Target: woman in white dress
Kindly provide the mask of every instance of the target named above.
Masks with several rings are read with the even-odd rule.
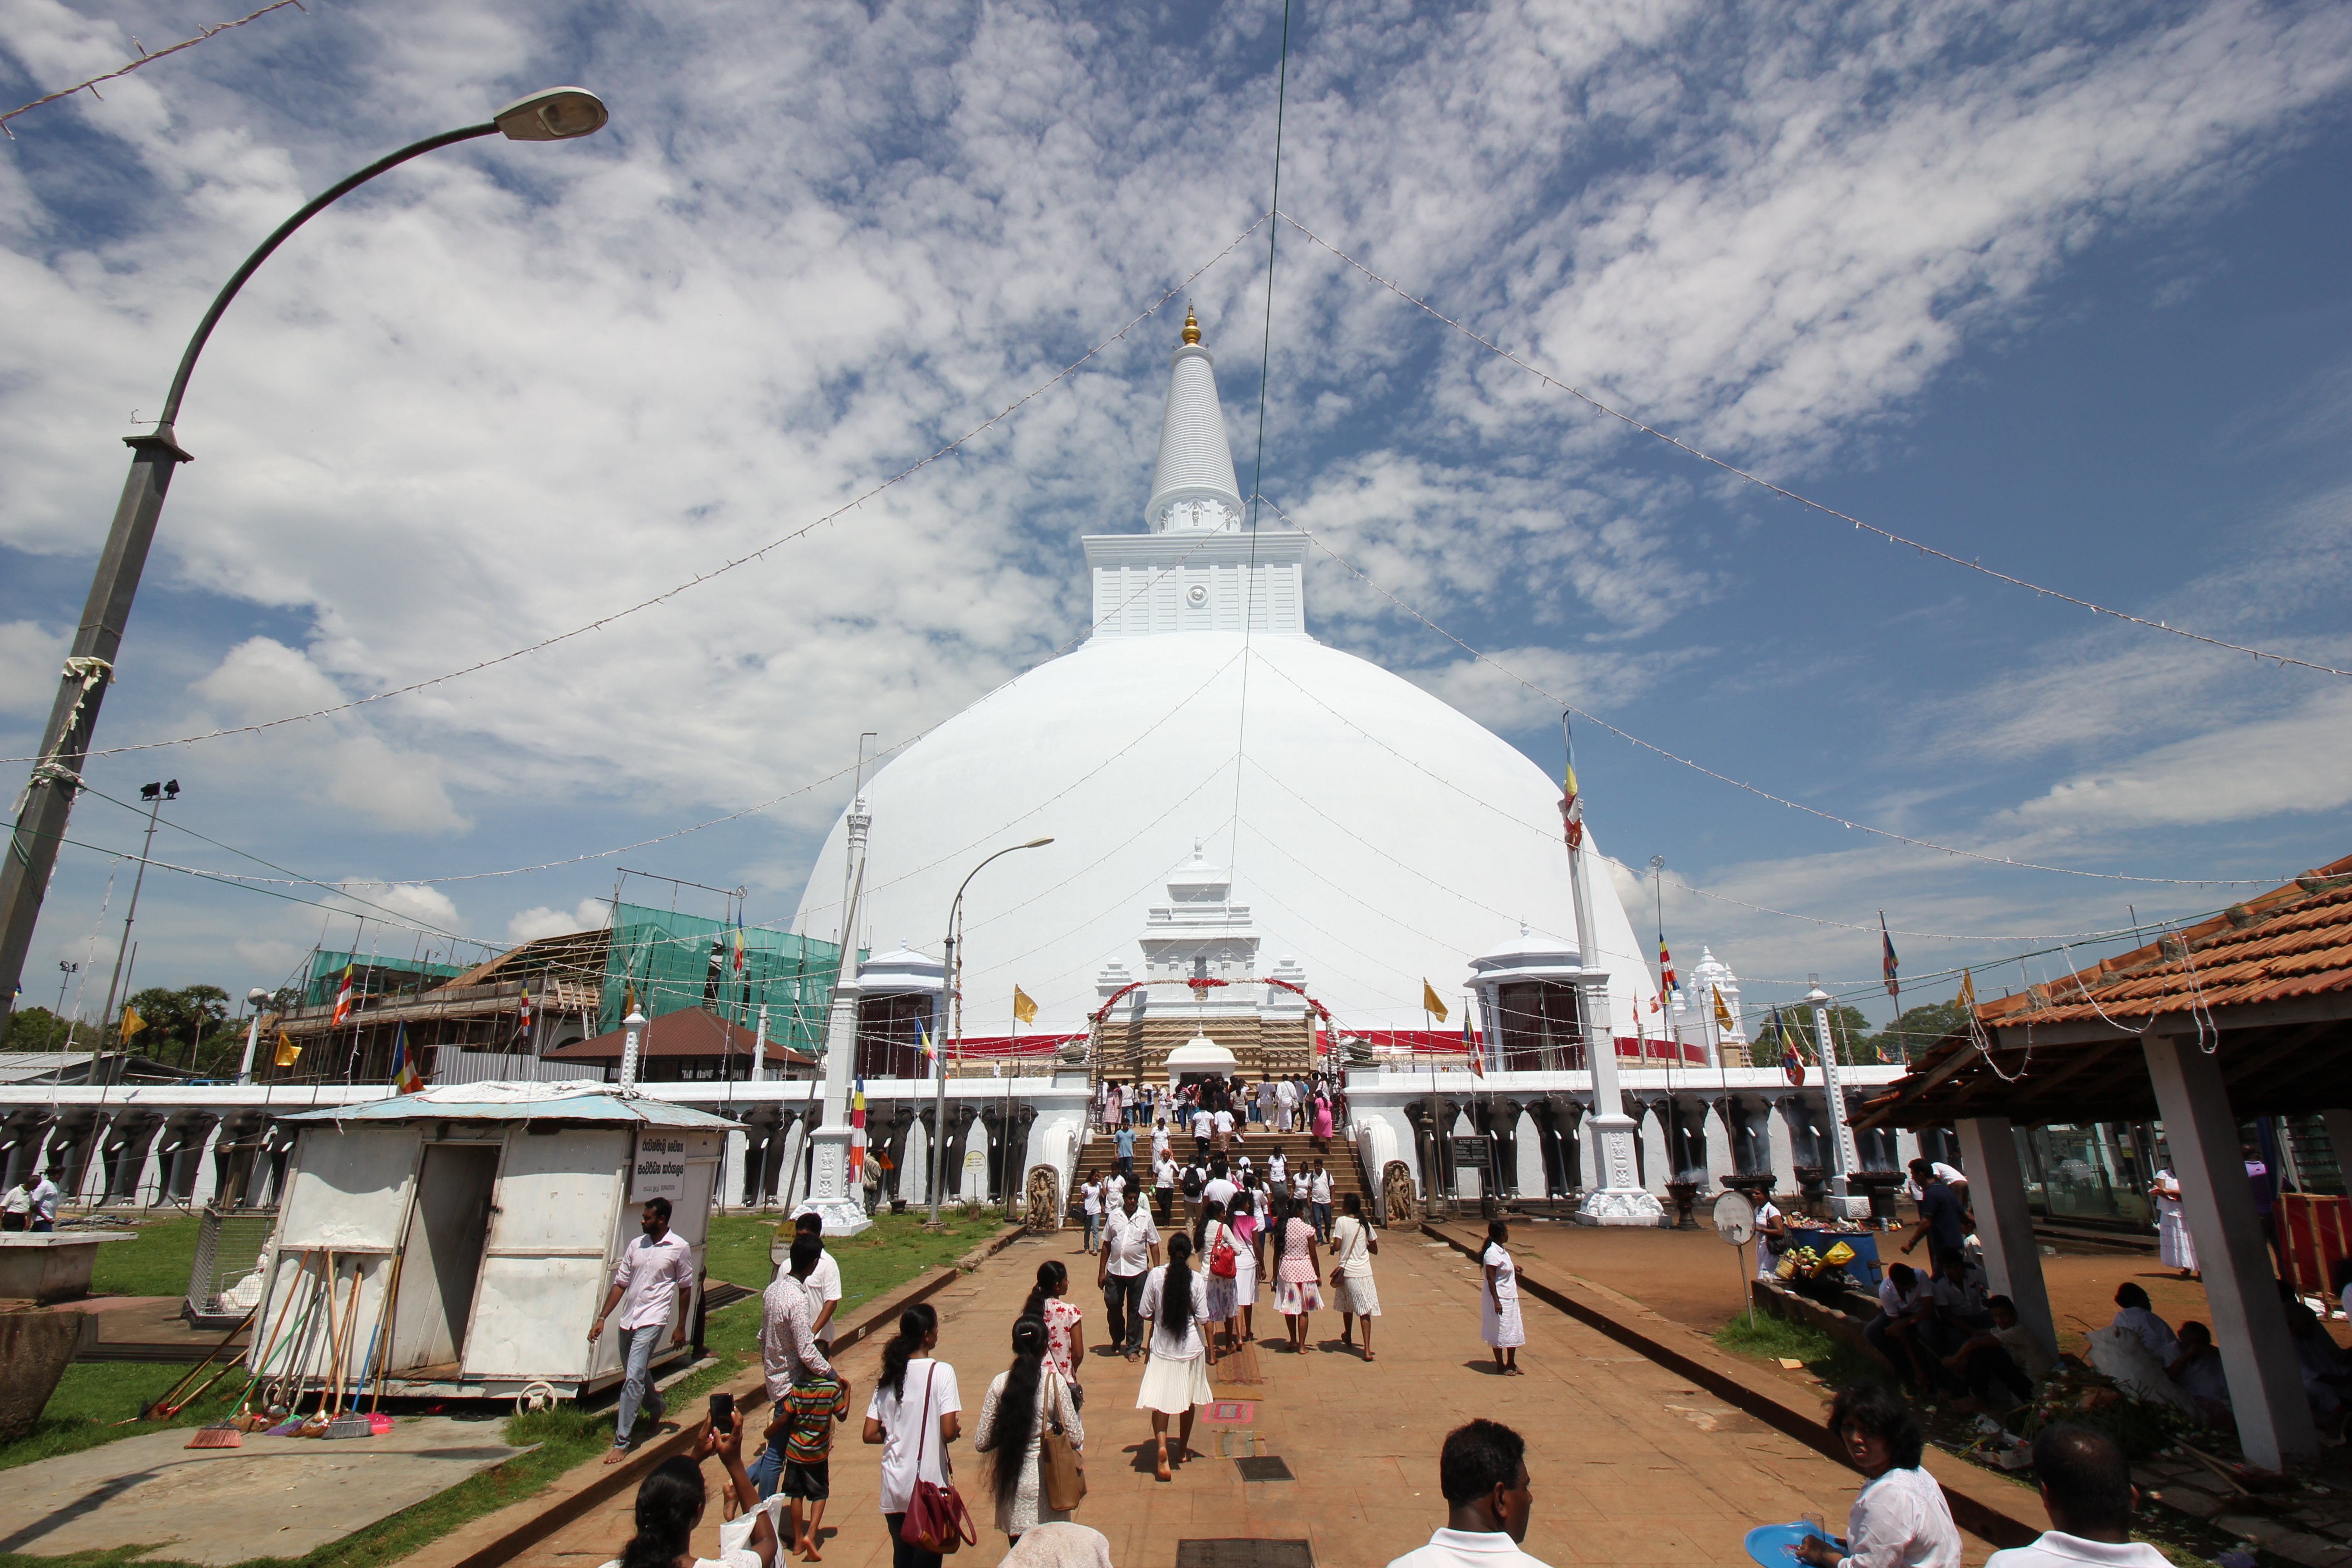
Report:
[[[1234,1283],[1234,1304],[1239,1319],[1239,1342],[1254,1342],[1254,1308],[1259,1299],[1268,1201],[1265,1190],[1253,1175],[1236,1203],[1237,1212],[1228,1215],[1242,1241]]]
[[[2158,1211],[2161,1262],[2180,1270],[2182,1279],[2198,1278],[2199,1267],[2194,1242],[2187,1225],[2183,1206],[2181,1184],[2174,1173],[2167,1169],[2158,1172],[2149,1192]]]
[[[1236,1230],[1227,1223],[1225,1205],[1213,1200],[1204,1204],[1195,1234],[1195,1255],[1202,1260],[1204,1271],[1202,1281],[1210,1322],[1226,1324],[1229,1349],[1238,1349],[1238,1310],[1234,1297],[1244,1243]],[[1219,1273],[1218,1250],[1223,1246],[1233,1254],[1228,1263],[1234,1272],[1226,1275]]]
[[[1148,1338],[1149,1360],[1139,1388],[1136,1407],[1152,1411],[1152,1428],[1157,1446],[1155,1475],[1162,1482],[1171,1479],[1173,1466],[1166,1441],[1170,1416],[1181,1417],[1175,1464],[1193,1455],[1189,1443],[1198,1406],[1213,1399],[1207,1369],[1214,1364],[1214,1352],[1201,1329],[1209,1320],[1207,1296],[1192,1267],[1192,1237],[1180,1231],[1169,1238],[1167,1264],[1149,1273],[1138,1313],[1151,1324]]]
[[[1518,1300],[1516,1265],[1507,1249],[1507,1225],[1497,1219],[1488,1225],[1488,1244],[1480,1258],[1485,1284],[1481,1294],[1483,1342],[1491,1348],[1499,1374],[1522,1375],[1516,1363],[1517,1348],[1526,1343]]]
[[[1046,1359],[1048,1333],[1043,1318],[1024,1316],[1017,1320],[1011,1336],[1014,1357],[1012,1366],[993,1379],[986,1393],[975,1432],[974,1450],[993,1455],[989,1480],[994,1503],[996,1527],[1014,1542],[1042,1521],[1067,1521],[1071,1513],[1048,1507],[1043,1496],[1041,1465],[1043,1436],[1050,1426],[1059,1426],[1074,1446],[1083,1447],[1083,1425],[1066,1383]]]
[[[1350,1192],[1343,1200],[1344,1214],[1334,1223],[1331,1247],[1335,1266],[1332,1279],[1337,1306],[1343,1315],[1342,1345],[1353,1345],[1354,1320],[1362,1319],[1362,1360],[1375,1360],[1371,1346],[1371,1319],[1381,1313],[1370,1260],[1379,1244],[1363,1217],[1361,1195]]]

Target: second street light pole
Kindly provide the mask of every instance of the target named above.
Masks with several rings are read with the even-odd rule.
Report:
[[[959,1046],[961,1039],[961,991],[958,973],[958,947],[961,904],[965,890],[982,868],[1005,855],[1052,844],[1055,838],[1045,837],[997,851],[974,867],[963,880],[951,904],[943,953],[943,1000],[954,1022],[952,1039]],[[936,1081],[929,1226],[939,1226],[943,1193],[946,1146],[945,1101],[946,1073],[950,1041],[934,1036],[934,1061]]]
[[[174,426],[190,377],[213,329],[247,279],[279,245],[310,217],[362,183],[428,151],[495,133],[522,142],[567,140],[593,133],[607,121],[605,107],[593,93],[569,87],[548,89],[509,104],[488,121],[427,137],[361,169],[304,205],[258,246],[219,290],[185,347],[154,430],[122,438],[132,450],[131,467],[61,677],[59,689],[0,865],[0,1027],[5,1025],[83,771],[105,688],[111,680],[124,629],[173,471],[193,457],[177,443]]]

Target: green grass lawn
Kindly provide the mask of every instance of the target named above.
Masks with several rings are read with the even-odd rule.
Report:
[[[609,1394],[591,1412],[572,1405],[506,1420],[504,1440],[516,1446],[537,1445],[529,1451],[299,1560],[256,1559],[243,1568],[299,1562],[301,1568],[371,1568],[398,1560],[467,1521],[531,1496],[574,1466],[597,1458],[612,1441],[613,1415]],[[919,1215],[883,1215],[864,1236],[828,1242],[842,1267],[845,1294],[837,1320],[845,1324],[859,1320],[866,1304],[978,1247],[1002,1228],[1002,1215],[990,1210],[971,1220],[949,1215],[944,1232],[925,1232]],[[0,1468],[158,1428],[151,1423],[111,1428],[100,1424],[131,1415],[187,1369],[125,1363],[85,1363],[69,1369],[35,1435],[0,1450]],[[713,1313],[707,1320],[705,1345],[715,1363],[674,1386],[666,1394],[673,1419],[696,1420],[705,1395],[756,1363],[760,1314],[756,1298]],[[767,1253],[774,1226],[756,1216],[720,1215],[711,1221],[706,1261],[711,1279],[763,1289],[774,1274]],[[0,1568],[179,1568],[171,1560],[144,1557],[137,1545],[103,1552],[49,1557],[0,1552]],[[221,1419],[227,1406],[216,1398],[174,1425]],[[184,1289],[188,1258],[183,1255],[177,1286]],[[60,1414],[71,1384],[70,1415]],[[233,1374],[221,1386],[234,1389],[241,1380]],[[30,1452],[47,1432],[49,1447]]]
[[[1751,1322],[1748,1316],[1736,1317],[1712,1336],[1714,1343],[1726,1350],[1771,1362],[1786,1359],[1802,1362],[1807,1371],[1833,1386],[1858,1381],[1890,1382],[1885,1363],[1822,1331],[1759,1311]]]

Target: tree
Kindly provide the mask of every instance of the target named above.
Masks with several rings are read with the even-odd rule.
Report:
[[[0,1047],[11,1052],[50,1052],[66,1050],[71,1022],[45,1007],[36,1006],[18,1010],[12,1015],[4,1036],[0,1036]],[[86,1026],[79,1029],[75,1042],[78,1048],[87,1048],[92,1030]]]
[[[1957,999],[1908,1008],[1867,1044],[1881,1050],[1887,1061],[1914,1061],[1937,1042],[1962,1026],[1967,1014]]]
[[[1838,1062],[1843,1065],[1866,1065],[1878,1059],[1871,1054],[1867,1019],[1855,1006],[1834,1003],[1827,1009],[1830,1034]],[[1783,1024],[1794,1029],[1801,1042],[1801,1055],[1807,1062],[1819,1058],[1819,1035],[1812,1009],[1799,1004],[1790,1004],[1780,1009]],[[1780,1059],[1780,1041],[1758,1042],[1769,1047],[1770,1061],[1759,1065],[1776,1065]]]
[[[192,1065],[199,1044],[209,1046],[229,1015],[227,993],[215,985],[197,984],[174,991],[154,986],[134,994],[124,1005],[127,1011],[136,1013],[145,1026],[121,1044],[122,1047],[157,1061],[176,1065]],[[121,1040],[118,1034],[106,1042],[110,1048]]]

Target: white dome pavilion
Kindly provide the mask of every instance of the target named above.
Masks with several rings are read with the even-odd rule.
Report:
[[[1008,682],[903,751],[867,782],[864,797],[872,820],[861,925],[935,952],[959,884],[992,852],[1045,835],[1053,845],[1004,857],[976,877],[965,897],[962,963],[965,1036],[1008,1035],[1016,983],[1040,1010],[1021,1034],[1079,1032],[1099,1000],[1097,977],[1111,963],[1141,972],[1139,931],[1204,840],[1254,925],[1259,955],[1279,955],[1343,1031],[1424,1028],[1423,981],[1459,1013],[1472,961],[1523,931],[1574,931],[1558,780],[1500,738],[1408,680],[1306,635],[1303,533],[1245,528],[1208,351],[1188,312],[1184,345],[1176,351],[1146,533],[1087,537],[1096,625],[1087,643]],[[1589,830],[1583,850],[1596,926],[1586,963],[1608,970],[1613,1033],[1630,1037],[1656,986]],[[793,929],[831,939],[842,918],[846,821],[837,822],[813,868]]]

